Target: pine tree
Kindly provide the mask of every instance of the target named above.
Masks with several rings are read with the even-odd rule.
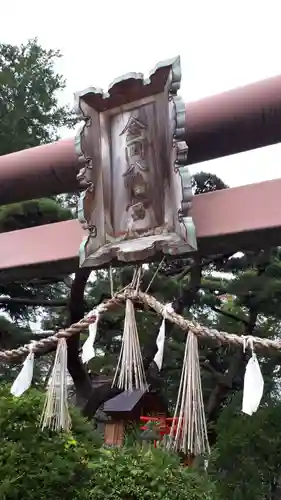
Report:
[[[72,126],[74,122],[73,114],[67,107],[59,105],[59,94],[65,87],[65,82],[62,76],[55,70],[55,64],[60,55],[58,51],[44,49],[36,40],[31,40],[25,45],[17,46],[6,44],[0,44],[0,151],[1,155],[51,142],[58,138],[58,129],[63,126]],[[47,303],[55,305],[66,304],[69,289],[62,283],[56,283],[60,277],[54,277],[54,283],[47,283],[43,280],[21,283],[12,283],[0,282],[0,309],[11,317],[12,322],[3,316],[1,326],[0,346],[4,348],[13,347],[26,341],[31,335],[29,322],[35,320],[38,315],[38,305]],[[0,232],[10,231],[64,220],[72,217],[72,212],[53,198],[31,200],[0,207]]]

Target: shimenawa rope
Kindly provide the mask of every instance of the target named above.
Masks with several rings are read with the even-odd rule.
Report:
[[[128,299],[145,304],[156,312],[181,328],[185,332],[191,331],[201,340],[218,346],[223,345],[238,347],[242,348],[245,343],[245,337],[202,326],[194,322],[190,321],[175,313],[167,311],[164,305],[152,296],[142,292],[126,288],[125,290],[115,294],[112,298],[99,306],[99,312],[102,314],[114,308],[119,306]],[[89,313],[83,319],[67,328],[59,331],[55,334],[46,338],[37,341],[33,341],[32,347],[34,353],[44,353],[52,346],[56,344],[61,337],[66,339],[87,329],[90,324],[95,321],[95,308]],[[251,337],[256,352],[260,352],[272,354],[281,353],[281,340],[272,340],[264,338],[255,337]],[[0,361],[5,362],[11,362],[20,361],[21,356],[29,354],[30,349],[30,343],[16,349],[0,351]]]

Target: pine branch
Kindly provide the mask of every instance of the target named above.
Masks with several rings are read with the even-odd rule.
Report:
[[[45,338],[49,336],[51,336],[55,334],[55,331],[53,330],[47,330],[49,331],[44,331],[36,332],[32,331],[30,337],[31,340],[40,340],[40,338]]]
[[[182,270],[178,270],[175,272],[169,271],[167,274],[165,271],[165,274],[171,276],[176,275],[176,279],[177,281],[181,281],[194,267],[200,267],[201,269],[212,264],[218,264],[223,263],[224,260],[228,259],[233,255],[233,251],[232,253],[220,255],[206,259],[201,258],[203,259],[199,263],[197,259],[193,263]]]
[[[224,374],[215,369],[214,367],[208,359],[203,360],[205,361],[200,361],[200,367],[211,374],[217,383],[223,384],[226,382]]]
[[[25,306],[42,307],[63,307],[68,305],[68,299],[49,299],[31,298],[9,297],[0,297],[0,306],[3,305],[16,304]]]
[[[242,318],[235,314],[228,311],[226,311],[215,306],[210,305],[209,307],[215,312],[229,318],[239,322],[241,322],[246,326],[248,327],[249,325],[249,321],[243,318]]]
[[[214,424],[216,422],[222,405],[229,393],[233,389],[234,380],[238,371],[245,369],[246,357],[244,353],[240,350],[234,352],[229,365],[228,369],[224,374],[222,379],[217,381],[217,383],[210,395],[207,403],[206,412],[208,416],[208,420]],[[249,311],[249,317],[245,324],[244,322],[245,328],[244,334],[248,335],[253,335],[258,317],[257,307],[250,303],[248,307]],[[265,272],[267,264],[269,260],[269,255],[266,251],[263,255],[264,258],[257,267],[257,275],[260,276]],[[209,438],[210,440],[210,444],[214,444],[216,440],[216,433],[214,425],[212,425]],[[241,390],[243,382],[241,382],[238,387],[235,387],[235,390]]]
[[[201,283],[200,288],[204,290],[207,290],[211,292],[219,292],[220,295],[226,294],[228,291],[228,289],[224,286],[220,285],[222,284],[212,283],[207,280],[205,280],[205,281]]]

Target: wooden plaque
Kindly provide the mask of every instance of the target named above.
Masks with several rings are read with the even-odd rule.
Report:
[[[194,226],[189,213],[192,195],[191,178],[187,166],[187,145],[182,139],[185,135],[185,105],[177,93],[181,81],[180,59],[175,59],[158,64],[146,81],[142,74],[132,73],[115,80],[106,94],[101,89],[91,88],[76,94],[76,108],[84,122],[82,129],[78,136],[77,145],[84,160],[84,165],[79,174],[80,185],[84,190],[81,196],[79,206],[79,221],[88,229],[89,235],[82,244],[80,250],[80,265],[96,268],[111,264],[115,265],[119,262],[144,262],[166,254],[178,256],[197,250]]]

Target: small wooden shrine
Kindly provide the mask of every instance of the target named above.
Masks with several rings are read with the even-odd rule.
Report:
[[[159,392],[135,390],[131,392],[125,391],[108,401],[104,404],[103,411],[108,418],[108,419],[105,423],[104,438],[105,444],[112,446],[122,446],[124,442],[124,438],[126,429],[133,424],[141,425],[141,416],[156,416],[165,415],[167,410],[165,403]]]

